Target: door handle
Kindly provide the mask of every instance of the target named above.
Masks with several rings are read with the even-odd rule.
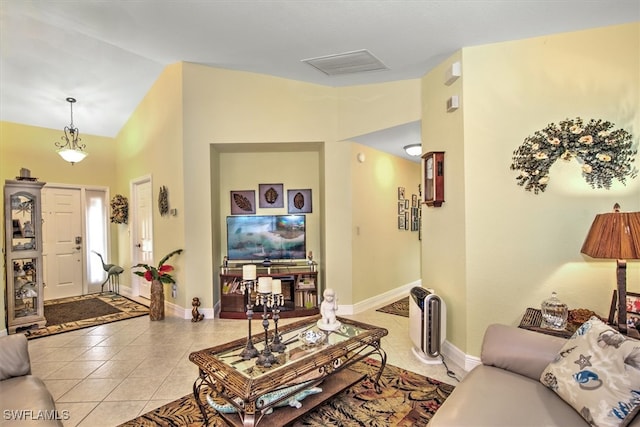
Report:
[[[79,246],[76,246],[75,249],[77,250],[79,250],[83,247]]]
[[[135,247],[140,248],[141,248],[141,243],[139,243],[135,245]]]

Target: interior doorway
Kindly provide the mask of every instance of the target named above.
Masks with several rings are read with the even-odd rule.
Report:
[[[153,263],[153,217],[152,194],[152,181],[151,176],[145,176],[131,181],[131,208],[129,217],[131,222],[131,249],[133,265],[141,263],[149,264]],[[150,298],[150,283],[142,277],[135,275],[132,270],[131,276],[132,290],[134,295],[138,295],[148,299]]]

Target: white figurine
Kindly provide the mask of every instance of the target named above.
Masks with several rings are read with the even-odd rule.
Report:
[[[326,288],[323,294],[324,298],[320,306],[320,310],[322,318],[317,322],[318,327],[323,330],[333,331],[339,328],[341,324],[336,318],[336,312],[338,308],[336,295],[334,290],[330,288]]]

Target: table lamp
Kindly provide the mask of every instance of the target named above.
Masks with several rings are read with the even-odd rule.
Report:
[[[609,259],[617,259],[618,325],[620,332],[627,334],[626,292],[626,259],[640,259],[640,212],[625,213],[620,211],[620,205],[616,203],[614,207],[614,212],[596,215],[581,250],[582,253],[594,258]]]

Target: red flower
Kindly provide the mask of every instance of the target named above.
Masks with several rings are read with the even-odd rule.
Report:
[[[174,267],[170,265],[161,265],[159,269],[159,273],[162,274],[166,272],[169,272],[174,270]]]

